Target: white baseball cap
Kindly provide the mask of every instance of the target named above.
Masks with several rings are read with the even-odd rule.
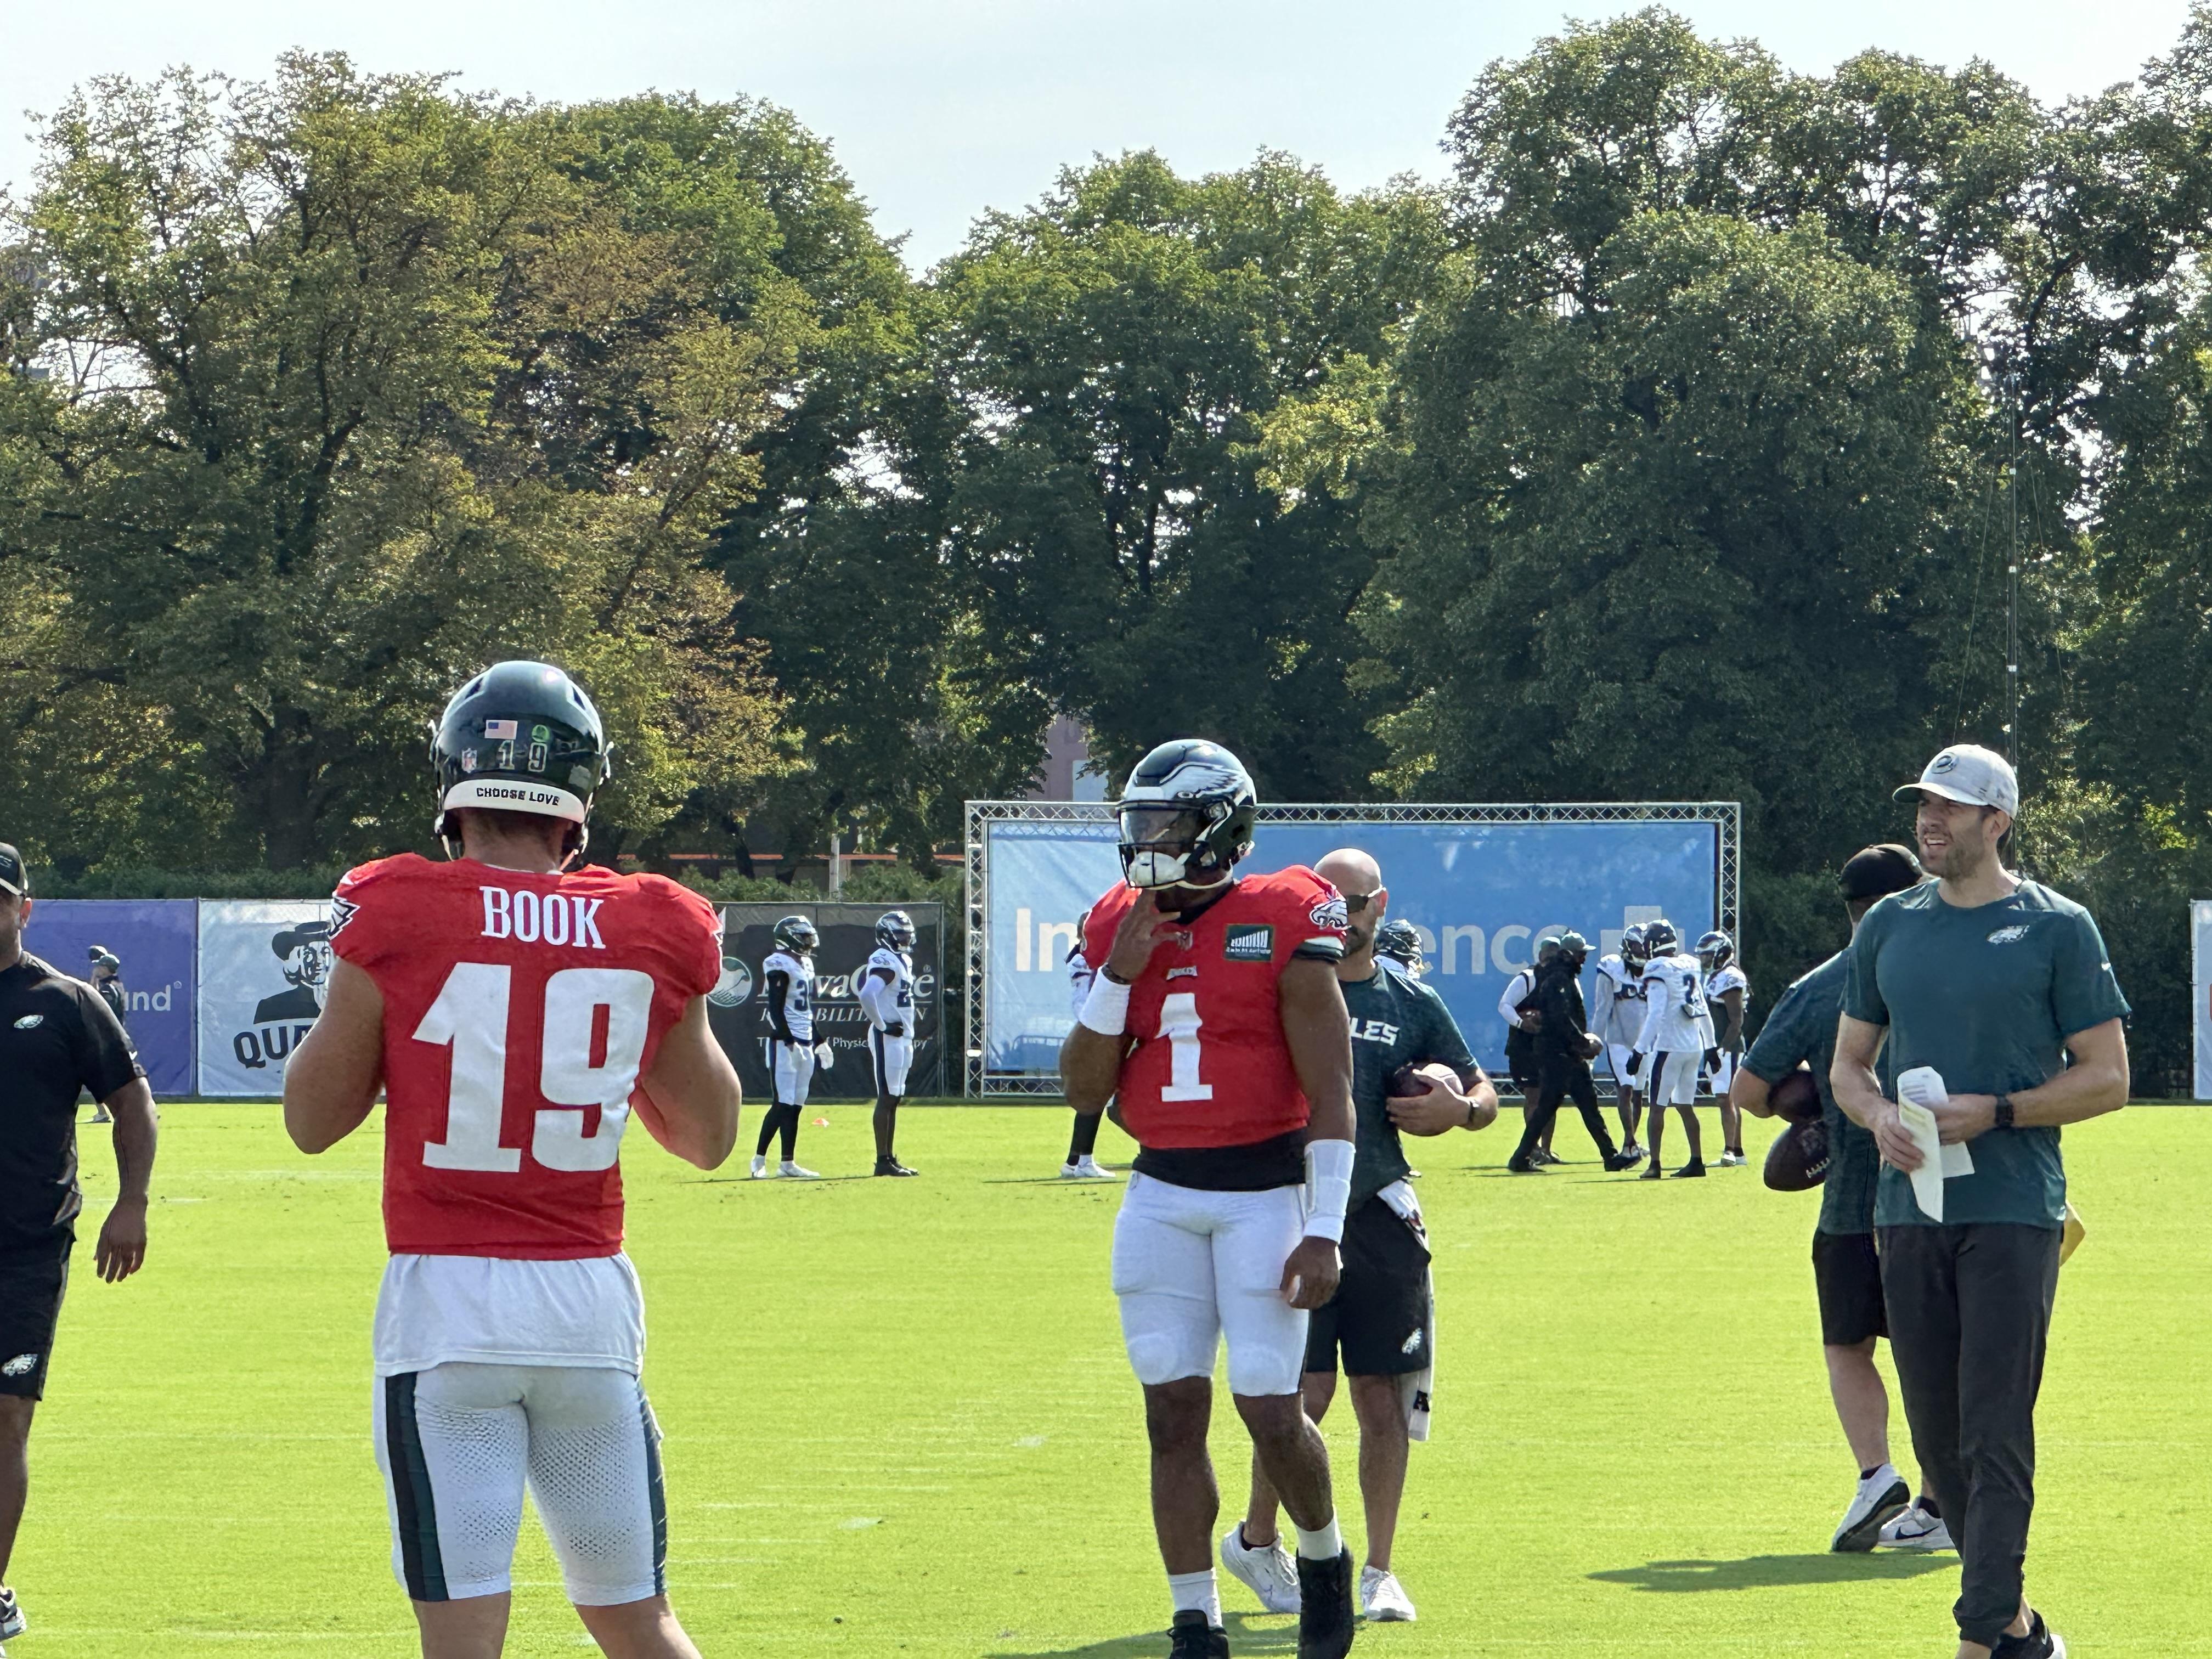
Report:
[[[2003,757],[1978,744],[1955,744],[1943,750],[1928,763],[1919,779],[1893,792],[1894,799],[1924,793],[1966,804],[1994,807],[2017,817],[2019,793],[2015,770]]]

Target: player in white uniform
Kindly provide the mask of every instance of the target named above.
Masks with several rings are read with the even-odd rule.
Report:
[[[1616,1086],[1618,1111],[1623,1131],[1622,1157],[1639,1161],[1644,1153],[1637,1140],[1641,1106],[1636,1079],[1628,1069],[1630,1058],[1641,1035],[1645,1010],[1641,981],[1644,963],[1643,928],[1633,926],[1624,933],[1621,951],[1604,957],[1598,962],[1591,1008],[1593,1033],[1604,1042]]]
[[[1703,971],[1695,956],[1679,951],[1679,936],[1671,924],[1661,918],[1644,926],[1649,959],[1642,975],[1646,1005],[1644,1024],[1630,1061],[1632,1074],[1639,1077],[1650,1103],[1650,1164],[1640,1179],[1656,1180],[1662,1175],[1661,1152],[1666,1108],[1673,1105],[1680,1109],[1690,1145],[1690,1158],[1676,1174],[1693,1178],[1706,1174],[1694,1108],[1700,1064],[1711,1047],[1711,1027],[1703,994]]]
[[[1074,1114],[1068,1153],[1059,1174],[1063,1180],[1119,1180],[1119,1174],[1097,1164],[1095,1155],[1096,1142],[1105,1111]],[[1082,939],[1091,913],[1086,909],[1077,923],[1077,938],[1066,959],[1068,972],[1072,1012],[1079,1020],[1096,975],[1084,952]]]
[[[1699,938],[1696,953],[1705,974],[1703,988],[1709,1015],[1717,1033],[1713,1043],[1718,1056],[1709,1068],[1711,1090],[1719,1102],[1724,1144],[1721,1162],[1727,1166],[1741,1166],[1748,1163],[1742,1148],[1741,1112],[1730,1102],[1730,1088],[1744,1048],[1744,1030],[1749,998],[1748,978],[1735,962],[1734,943],[1728,933],[1715,929]]]
[[[764,1011],[771,1030],[766,1043],[774,1101],[763,1120],[750,1171],[752,1179],[768,1178],[767,1155],[772,1140],[781,1138],[780,1174],[784,1178],[812,1180],[819,1176],[795,1162],[795,1142],[817,1059],[812,1028],[813,951],[819,945],[819,933],[810,919],[796,914],[781,919],[773,930],[773,950],[763,964]]]
[[[873,1173],[879,1176],[910,1176],[918,1173],[898,1161],[894,1148],[897,1107],[904,1097],[913,1054],[914,1011],[912,948],[917,937],[913,920],[901,909],[886,912],[877,922],[878,947],[867,961],[858,994],[870,1022],[870,1044],[878,1095],[873,1122],[877,1154]]]

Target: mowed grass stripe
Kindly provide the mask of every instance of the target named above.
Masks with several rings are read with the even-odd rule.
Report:
[[[1164,1593],[1147,1518],[1141,1425],[1105,1274],[1117,1188],[1057,1183],[1066,1121],[1054,1109],[909,1110],[900,1139],[923,1180],[783,1184],[689,1170],[637,1136],[628,1152],[632,1246],[647,1290],[650,1391],[665,1433],[673,1595],[704,1650],[1115,1658],[1164,1652]],[[1397,1564],[1422,1619],[1364,1633],[1358,1651],[1408,1656],[1818,1654],[1835,1659],[1944,1652],[1954,1558],[1832,1558],[1824,1547],[1853,1474],[1826,1401],[1807,1251],[1815,1200],[1765,1193],[1753,1168],[1653,1186],[1599,1176],[1574,1125],[1559,1137],[1570,1168],[1539,1180],[1504,1177],[1505,1129],[1418,1145],[1443,1304],[1437,1440],[1416,1450]],[[370,1443],[368,1328],[381,1261],[376,1125],[320,1160],[294,1159],[273,1106],[168,1106],[149,1268],[124,1287],[97,1284],[88,1258],[113,1177],[100,1131],[87,1129],[88,1222],[33,1454],[33,1501],[12,1576],[33,1620],[25,1654],[112,1659],[246,1644],[338,1656],[411,1652]],[[2212,1146],[2212,1115],[2142,1108],[2069,1134],[2069,1163],[2091,1237],[2065,1273],[2044,1407],[2032,1585],[2081,1655],[2209,1654],[2204,1388],[2212,1297],[2196,1174]],[[580,1634],[534,1520],[526,1524],[511,1654],[573,1655]],[[872,1155],[865,1108],[826,1107],[802,1134],[805,1161],[833,1175],[865,1170]],[[1238,1654],[1289,1654],[1292,1632],[1227,1586]],[[1248,1454],[1224,1398],[1215,1426],[1226,1518],[1242,1501]],[[1347,1412],[1328,1421],[1349,1535],[1360,1536]]]

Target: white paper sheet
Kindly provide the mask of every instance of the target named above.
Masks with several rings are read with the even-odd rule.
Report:
[[[1965,1143],[1942,1144],[1935,1115],[1929,1109],[1948,1102],[1948,1090],[1940,1074],[1933,1067],[1919,1066],[1900,1074],[1897,1080],[1900,1120],[1923,1153],[1923,1167],[1910,1173],[1917,1206],[1939,1224],[1943,1218],[1942,1182],[1974,1173],[1970,1147]]]

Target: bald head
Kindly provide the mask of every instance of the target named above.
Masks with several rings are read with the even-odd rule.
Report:
[[[1316,866],[1316,872],[1346,894],[1370,893],[1382,885],[1380,867],[1373,858],[1358,848],[1340,848],[1326,854]]]
[[[1330,883],[1348,899],[1370,898],[1372,902],[1356,907],[1347,905],[1346,970],[1362,979],[1371,970],[1371,954],[1376,930],[1383,919],[1386,903],[1379,866],[1372,857],[1356,848],[1340,848],[1327,854],[1316,866],[1316,873]]]

